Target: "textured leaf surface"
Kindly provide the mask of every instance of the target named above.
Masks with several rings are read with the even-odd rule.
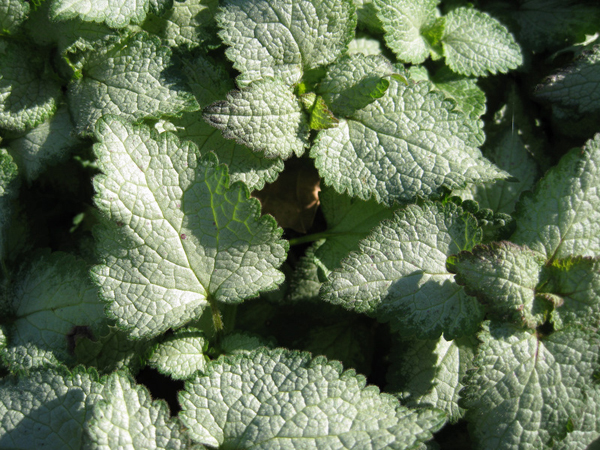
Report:
[[[187,48],[193,48],[216,41],[213,30],[209,27],[214,24],[214,16],[218,7],[218,0],[174,0],[172,9],[165,13],[159,16],[155,15],[150,15],[143,25],[144,30],[157,35],[170,47],[184,46]]]
[[[189,139],[197,145],[202,156],[211,151],[215,153],[221,163],[227,164],[231,182],[240,181],[244,182],[250,191],[264,188],[265,184],[274,182],[279,174],[284,168],[283,160],[279,158],[266,158],[261,153],[255,152],[245,146],[223,137],[221,132],[204,121],[200,112],[184,113],[181,118],[171,120],[177,128],[174,133],[181,139]]]
[[[60,94],[60,85],[50,76],[47,64],[43,58],[26,46],[20,45],[0,38],[0,128],[17,131],[22,131],[35,126],[49,117],[55,112],[57,99]]]
[[[538,97],[560,105],[564,107],[572,107],[577,111],[582,114],[598,111],[600,110],[600,45],[597,45],[581,55],[572,65],[565,68],[556,74],[550,76],[542,85],[538,86],[536,92]]]
[[[588,396],[597,397],[597,386],[593,382],[593,374],[598,368],[598,341],[595,335],[575,329],[555,332],[543,339],[538,338],[534,332],[514,329],[510,326],[491,323],[478,337],[482,342],[474,365],[479,368],[467,377],[465,390],[461,393],[467,412],[467,420],[471,421],[473,437],[481,448],[502,449],[511,447],[531,450],[551,447],[551,440],[561,441],[570,429],[577,431],[582,429],[587,415],[595,413],[595,405],[587,401]]]
[[[315,249],[314,256],[327,277],[330,271],[338,267],[343,259],[352,251],[357,250],[359,241],[367,236],[372,229],[385,219],[390,219],[393,215],[393,210],[377,203],[373,200],[365,201],[355,198],[351,198],[346,195],[340,194],[331,188],[324,187],[320,193],[321,207],[328,226],[327,230],[324,234],[326,240]]]
[[[415,64],[421,64],[430,54],[430,44],[424,35],[427,30],[433,26],[436,20],[436,8],[441,0],[374,0],[374,5],[378,8],[377,16],[381,22],[385,33],[384,37],[388,46],[398,57],[403,62]]]
[[[149,349],[155,344],[155,340],[135,340],[129,339],[126,333],[113,326],[108,326],[105,334],[94,336],[93,340],[86,336],[81,336],[76,341],[75,349],[74,353],[78,364],[83,364],[87,366],[92,366],[97,369],[99,373],[108,374],[120,369],[127,368],[132,374],[136,374],[146,362],[146,357],[149,353]]]
[[[88,435],[86,444],[95,449],[111,450],[116,448],[147,449],[165,449],[173,450],[184,448],[184,443],[178,424],[170,418],[167,404],[163,401],[152,401],[146,388],[136,384],[128,374],[121,372],[111,374],[106,380],[102,399],[95,404],[92,415],[86,425],[86,431]]]
[[[552,168],[538,184],[533,194],[522,198],[517,207],[517,230],[510,240],[521,245],[526,245],[550,259],[565,258],[571,255],[584,256],[593,256],[600,255],[600,133],[594,139],[587,142],[583,149],[574,149],[562,158],[558,165]]]
[[[437,340],[422,340],[404,341],[396,340],[390,356],[391,364],[387,377],[389,382],[385,389],[400,397],[402,403],[408,406],[426,406],[435,407],[444,411],[451,422],[456,422],[464,415],[465,410],[459,406],[459,392],[464,386],[461,381],[472,363],[475,347],[470,337],[451,341],[447,341],[442,336]]]
[[[328,68],[327,72],[319,85],[318,90],[331,110],[335,115],[350,116],[357,110],[363,108],[384,95],[389,85],[389,80],[385,78],[397,72],[389,61],[384,56],[367,56],[360,54],[356,55],[348,55],[340,58]]]
[[[7,449],[14,448],[23,449],[80,450],[84,443],[84,424],[91,414],[94,403],[101,398],[102,386],[98,381],[94,372],[75,371],[72,375],[65,370],[49,369],[42,371],[34,371],[20,378],[8,377],[0,381],[0,446]]]
[[[70,152],[80,141],[72,135],[74,129],[67,107],[61,107],[51,119],[39,125],[22,136],[10,142],[9,148],[21,168],[23,174],[28,181],[32,181],[49,166],[63,161],[69,156]]]
[[[144,127],[135,128],[115,117],[99,121],[96,135],[100,143],[95,148],[103,175],[96,178],[97,204],[116,224],[98,230],[98,245],[103,263],[94,269],[95,277],[101,287],[101,295],[110,302],[110,310],[123,328],[130,329],[133,337],[158,335],[171,327],[178,327],[199,316],[209,301],[238,303],[263,291],[274,289],[284,278],[276,268],[285,260],[287,244],[278,239],[281,233],[270,216],[259,217],[259,202],[249,198],[246,188],[239,183],[230,187],[226,167],[217,165],[214,155],[198,161],[195,147],[187,142],[181,142],[172,134],[164,133],[157,137]]]
[[[222,358],[210,364],[205,374],[187,383],[185,391],[180,396],[182,411],[180,416],[193,440],[211,446],[265,449],[295,449],[299,447],[338,449],[347,449],[368,447],[372,449],[399,449],[409,448],[431,437],[431,432],[438,429],[444,418],[438,411],[425,410],[413,411],[400,405],[394,398],[373,387],[365,387],[365,378],[351,371],[343,372],[340,363],[332,363],[321,357],[311,360],[310,354],[276,350],[264,350],[232,358]]]
[[[204,109],[204,118],[213,126],[223,131],[224,137],[231,139],[256,151],[261,151],[269,158],[280,157],[286,159],[295,154],[300,157],[308,145],[309,126],[305,115],[298,100],[294,94],[292,88],[277,80],[262,80],[254,83],[240,91],[233,91],[227,96],[227,100],[216,102]]]
[[[522,65],[523,59],[520,48],[506,28],[495,19],[484,13],[469,8],[457,8],[450,12],[445,18],[444,34],[442,38],[443,51],[446,64],[455,72],[469,76],[487,76],[488,74],[505,73]]]
[[[182,70],[186,77],[187,84],[189,85],[200,107],[203,108],[216,101],[225,98],[228,93],[235,88],[235,84],[234,80],[229,74],[228,67],[224,61],[215,60],[202,54],[192,60],[184,60]]]
[[[52,4],[51,13],[51,18],[55,20],[63,20],[77,18],[83,21],[94,22],[105,22],[110,28],[123,28],[130,24],[139,24],[144,20],[150,8],[151,0],[54,0]]]
[[[545,262],[543,257],[527,248],[517,246],[507,241],[499,243],[493,243],[488,246],[476,246],[472,252],[463,252],[448,259],[447,266],[450,271],[457,274],[456,279],[458,284],[465,286],[467,293],[477,297],[487,310],[497,318],[506,322],[508,318],[517,325],[521,325],[531,328],[535,328],[545,322],[549,304],[536,297],[536,287],[540,282],[542,266]]]
[[[2,352],[2,358],[12,371],[29,369],[62,362],[73,362],[73,352],[77,332],[90,337],[97,335],[105,321],[104,306],[98,297],[98,289],[89,280],[86,264],[72,255],[58,252],[51,254],[47,253],[32,262],[26,272],[22,273],[12,295],[12,306],[15,320],[9,328],[9,344]]]
[[[221,13],[217,15],[217,21],[222,29],[220,36],[229,48],[225,53],[241,73],[237,80],[240,87],[267,77],[280,77],[288,86],[297,83],[306,69],[311,69],[331,63],[345,51],[349,41],[353,38],[356,25],[355,7],[350,0],[287,0],[275,2],[264,0],[226,0],[222,6]]]
[[[483,182],[506,177],[505,173],[499,170],[483,157],[477,148],[483,141],[479,122],[454,109],[454,104],[438,92],[432,92],[433,86],[427,82],[411,82],[407,85],[392,78],[386,94],[353,114],[350,119],[341,119],[338,127],[319,132],[315,145],[311,148],[311,154],[326,184],[333,185],[338,192],[347,192],[364,200],[374,198],[379,202],[390,206],[396,201],[409,201],[418,196],[426,197],[436,193],[443,186],[451,188],[463,186],[467,183]]]
[[[26,19],[30,9],[29,3],[23,0],[0,0],[0,32],[7,33],[14,33],[22,22]]]
[[[447,340],[475,332],[483,316],[483,310],[474,298],[468,296],[445,267],[447,257],[462,250],[470,249],[482,238],[475,219],[454,205],[426,204],[422,207],[412,205],[395,213],[394,220],[384,222],[373,230],[371,234],[359,243],[360,250],[352,253],[342,262],[342,266],[331,273],[328,282],[324,284],[321,292],[325,300],[376,317],[379,321],[390,322],[392,329],[406,335],[416,334],[420,338],[435,339],[443,332]]]
[[[148,363],[152,367],[169,376],[174,379],[186,379],[199,370],[203,371],[209,358],[205,355],[208,348],[208,341],[204,336],[202,332],[191,329],[185,329],[177,332],[174,335],[170,336],[158,345]]]
[[[4,261],[8,251],[9,242],[7,242],[7,231],[10,224],[13,211],[12,199],[17,195],[19,183],[18,172],[18,168],[10,154],[4,149],[0,148],[0,261]],[[1,301],[0,308],[4,306]]]
[[[553,264],[544,268],[544,283],[539,289],[542,295],[546,294],[551,301],[558,305],[552,313],[552,321],[555,329],[560,329],[570,324],[578,324],[591,327],[597,327],[600,319],[600,259],[576,257],[563,260],[555,260]]]
[[[595,1],[577,0],[523,0],[520,4],[518,9],[512,9],[508,11],[510,19],[514,20],[518,25],[518,42],[526,48],[536,53],[540,53],[547,49],[553,49],[564,48],[566,42],[574,43],[586,34],[594,34],[597,30],[597,24],[600,19],[600,9]]]
[[[187,91],[180,79],[167,70],[170,64],[171,52],[167,47],[161,46],[160,39],[142,32],[107,43],[100,44],[93,50],[88,52],[82,67],[82,77],[69,85],[68,95],[70,108],[73,113],[78,133],[91,133],[96,122],[104,114],[118,114],[131,121],[143,118],[158,118],[162,116],[177,115],[185,111],[199,109],[191,93]]]

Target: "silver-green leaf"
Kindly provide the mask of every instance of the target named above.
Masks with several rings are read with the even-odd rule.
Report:
[[[110,117],[99,120],[95,137],[101,142],[94,147],[102,174],[95,179],[97,205],[114,222],[97,229],[98,249],[102,263],[93,269],[94,276],[101,288],[101,295],[110,303],[109,310],[123,328],[131,331],[132,337],[155,336],[172,327],[178,327],[199,316],[210,302],[238,303],[263,291],[275,289],[283,280],[283,274],[276,269],[286,257],[287,243],[279,239],[282,232],[271,216],[260,217],[260,206],[257,200],[249,199],[246,187],[239,183],[230,186],[226,167],[218,164],[213,153],[199,160],[195,146],[188,141],[181,142],[171,133],[154,134],[146,127],[134,127],[120,119]]]

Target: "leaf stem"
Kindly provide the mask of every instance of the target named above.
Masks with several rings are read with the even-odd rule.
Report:
[[[209,296],[208,299],[211,310],[212,316],[213,325],[217,341],[219,341],[221,336],[223,332],[224,327],[221,313],[219,309],[218,304],[216,300],[213,296]]]
[[[328,232],[320,232],[313,234],[302,236],[296,238],[290,239],[289,243],[291,247],[292,246],[316,241],[321,239],[325,239],[334,235],[334,233]]]

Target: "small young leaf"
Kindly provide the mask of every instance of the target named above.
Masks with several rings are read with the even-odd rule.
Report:
[[[517,207],[517,229],[511,240],[520,245],[525,245],[542,254],[550,261],[571,256],[600,256],[600,190],[600,133],[587,142],[583,149],[574,149],[562,158],[558,165],[552,168],[538,184],[533,194],[522,197]]]
[[[209,364],[205,373],[187,382],[185,390],[180,395],[182,410],[180,416],[193,440],[210,447],[225,447],[290,450],[302,447],[318,449],[400,449],[411,448],[428,439],[443,424],[443,416],[439,411],[423,409],[414,411],[402,406],[391,396],[379,393],[378,389],[365,386],[365,378],[352,371],[343,372],[340,363],[329,362],[323,357],[312,359],[310,354],[278,350],[261,350],[248,354],[223,358]]]
[[[267,158],[274,158],[279,157],[286,159],[293,155],[301,156],[309,145],[308,138],[310,130],[306,116],[297,97],[293,94],[293,89],[279,80],[262,80],[254,83],[240,91],[233,91],[227,96],[227,100],[216,102],[204,109],[204,118],[213,126],[223,131],[224,137],[231,139],[258,152],[263,152]]]
[[[171,59],[171,52],[168,47],[162,46],[159,39],[144,32],[140,32],[135,34],[107,42],[98,43],[94,50],[86,52],[81,71],[82,77],[69,84],[68,97],[69,105],[73,114],[78,133],[89,134],[93,132],[96,121],[102,116],[108,114],[117,114],[132,121],[144,118],[159,118],[163,116],[177,115],[185,111],[197,110],[198,106],[192,95],[184,86],[182,80],[167,72]]]
[[[281,232],[271,216],[260,217],[258,200],[248,198],[247,189],[241,184],[229,185],[226,167],[218,165],[214,153],[198,160],[196,148],[190,142],[180,142],[173,134],[165,133],[157,136],[144,127],[134,127],[120,119],[109,117],[98,121],[96,136],[100,143],[94,147],[103,173],[94,180],[97,191],[96,204],[116,223],[98,228],[97,241],[102,263],[94,268],[93,275],[101,287],[101,295],[110,302],[109,309],[122,328],[130,330],[133,337],[151,337],[198,317],[210,302],[238,303],[265,290],[272,290],[283,281],[283,274],[276,269],[286,259],[287,243],[279,239]]]
[[[101,399],[94,405],[93,412],[85,424],[86,432],[86,444],[95,449],[112,450],[117,448],[178,450],[184,448],[184,440],[178,423],[170,418],[168,407],[164,401],[152,401],[146,388],[139,385],[125,372],[117,372],[110,375],[104,382],[105,387]]]
[[[360,251],[352,252],[342,263],[342,267],[333,271],[321,291],[324,300],[376,317],[381,322],[390,322],[393,330],[408,336],[415,335],[422,339],[436,339],[443,333],[447,340],[475,332],[483,318],[483,310],[476,300],[465,293],[463,288],[456,284],[445,266],[447,257],[462,250],[469,250],[481,239],[481,231],[477,226],[477,220],[453,204],[426,203],[423,207],[412,205],[397,212],[392,220],[383,222],[359,243]]]
[[[424,34],[430,28],[434,25],[437,17],[436,8],[441,0],[373,0],[378,10],[377,16],[381,22],[385,31],[384,37],[388,46],[398,57],[403,62],[415,64],[420,64],[430,55],[431,47]]]
[[[271,77],[281,78],[285,84],[290,86],[299,82],[305,70],[329,64],[345,52],[348,44],[353,37],[356,24],[355,8],[351,0],[289,0],[273,2],[268,0],[226,0],[216,18],[222,29],[220,36],[228,47],[226,54],[241,73],[237,80],[241,88],[254,81]]]
[[[442,39],[443,50],[446,64],[455,72],[469,76],[487,76],[488,74],[505,73],[520,66],[523,60],[520,48],[506,28],[495,19],[484,13],[471,9],[462,7],[452,10],[445,18],[445,27]]]
[[[208,342],[203,333],[197,330],[189,329],[177,330],[174,335],[170,336],[160,343],[158,345],[148,362],[150,366],[155,368],[165,375],[177,380],[186,379],[199,370],[204,371],[208,358],[206,354],[208,348]]]

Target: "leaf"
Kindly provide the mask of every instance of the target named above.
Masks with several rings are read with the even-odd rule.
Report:
[[[148,362],[149,365],[164,374],[169,376],[173,379],[178,380],[190,378],[197,370],[204,371],[209,358],[206,355],[208,348],[208,342],[201,330],[187,329],[179,330],[172,335],[168,337],[158,345]]]
[[[103,263],[93,268],[93,275],[101,287],[101,296],[109,302],[109,313],[135,338],[156,336],[171,327],[178,327],[199,316],[209,303],[215,308],[217,302],[238,303],[265,290],[272,290],[283,281],[283,275],[276,269],[286,257],[287,244],[279,239],[281,231],[270,216],[260,217],[258,201],[248,198],[248,191],[241,183],[230,186],[226,167],[219,166],[213,154],[198,160],[195,147],[188,142],[180,142],[173,134],[165,133],[157,136],[144,127],[134,127],[120,119],[109,117],[98,122],[96,137],[101,142],[94,147],[102,174],[95,179],[96,204],[116,224],[103,226],[97,233],[98,250]]]
[[[446,64],[455,72],[469,76],[487,76],[488,74],[505,73],[520,66],[523,62],[523,57],[519,46],[506,28],[495,19],[485,13],[462,7],[453,10],[445,16],[445,26],[443,36],[441,40]]]
[[[481,238],[481,232],[472,216],[453,204],[426,203],[422,207],[411,205],[395,213],[393,220],[383,222],[372,231],[370,235],[359,243],[359,251],[352,252],[342,263],[341,267],[330,274],[328,282],[324,284],[321,293],[324,300],[374,317],[381,322],[389,322],[393,331],[397,331],[406,336],[416,335],[419,339],[435,339],[443,333],[447,340],[473,333],[478,327],[483,317],[483,310],[474,298],[469,297],[448,272],[445,266],[446,258],[461,250],[471,249]]]
[[[221,163],[227,164],[231,182],[242,181],[251,191],[264,188],[265,183],[273,183],[284,168],[283,160],[279,158],[271,159],[266,158],[260,153],[255,152],[243,145],[238,144],[234,141],[223,138],[221,132],[204,121],[200,112],[183,113],[181,118],[172,119],[172,123],[176,126],[175,134],[181,139],[189,139],[198,146],[201,154],[204,155],[211,151],[215,153]]]
[[[430,55],[431,45],[426,36],[427,31],[433,27],[436,21],[438,13],[436,8],[441,0],[373,0],[374,4],[378,10],[377,15],[383,26],[385,40],[388,46],[397,56],[400,60],[406,63],[420,64]]]
[[[424,78],[429,80],[434,83],[435,87],[443,92],[446,97],[454,100],[457,104],[457,108],[473,118],[479,118],[486,112],[486,97],[484,92],[477,84],[477,80],[474,78],[467,77],[454,73],[445,66],[436,72],[433,77]],[[414,65],[410,70],[411,77],[413,72]]]
[[[209,45],[218,40],[210,27],[216,26],[214,19],[218,6],[218,0],[174,0],[172,9],[161,15],[150,14],[142,26],[148,32],[159,36],[168,46],[173,47],[183,46],[190,49],[200,46]]]
[[[359,241],[364,238],[383,220],[392,218],[394,210],[379,204],[373,200],[365,201],[355,198],[351,198],[346,195],[340,194],[331,188],[324,187],[321,191],[320,196],[322,203],[322,209],[327,225],[327,230],[322,234],[327,240],[315,250],[314,256],[318,261],[319,269],[324,272],[324,277],[328,276],[330,271],[340,266],[341,262],[350,252],[359,249]]]
[[[348,117],[384,95],[390,84],[388,77],[397,72],[389,61],[384,56],[366,56],[358,53],[357,55],[347,55],[340,58],[329,67],[317,90],[331,110],[336,115]]]
[[[184,111],[196,110],[198,106],[191,93],[184,89],[182,81],[171,73],[166,71],[171,62],[171,50],[161,45],[160,40],[143,32],[139,32],[107,43],[98,44],[94,50],[87,53],[82,64],[82,77],[69,84],[68,95],[69,106],[74,116],[77,132],[83,134],[89,134],[93,131],[95,123],[102,115],[117,114],[132,121],[144,118],[156,118],[181,114]]]
[[[100,6],[91,0],[53,0],[50,12],[50,17],[52,20],[59,21],[76,18],[88,22],[104,22],[108,26],[112,28],[123,28],[130,24],[141,24],[151,8],[152,0],[104,0]]]
[[[459,392],[464,386],[461,381],[474,360],[475,346],[471,338],[464,338],[448,341],[441,337],[436,340],[423,340],[401,341],[395,338],[390,357],[391,363],[387,378],[389,383],[385,389],[398,396],[403,404],[411,407],[422,406],[436,407],[447,413],[449,422],[455,423],[464,416],[465,410],[459,406]]]
[[[594,1],[568,0],[523,0],[517,9],[510,9],[507,13],[512,20],[516,21],[518,28],[518,42],[526,49],[535,53],[540,53],[545,50],[552,49],[564,48],[565,44],[578,42],[586,34],[594,34],[597,30],[597,24],[600,19],[600,9]]]
[[[440,92],[432,92],[433,86],[426,82],[404,84],[390,78],[390,85],[385,95],[354,113],[351,118],[341,119],[338,127],[319,132],[310,153],[326,184],[331,185],[340,193],[347,193],[365,200],[372,198],[379,202],[390,206],[397,202],[411,201],[418,197],[432,196],[443,187],[451,188],[507,177],[504,173],[483,158],[476,146],[481,145],[482,136],[479,122],[454,109],[454,103],[446,100]]]
[[[19,185],[18,168],[10,154],[4,149],[0,148],[0,264],[2,264],[8,252],[7,251],[9,244],[7,240],[8,236],[8,227],[10,226],[13,209],[12,201],[17,194]],[[0,311],[3,310],[2,304],[4,299],[1,298],[2,291],[0,289]]]
[[[573,149],[561,159],[558,165],[552,168],[538,184],[533,194],[522,197],[516,209],[517,229],[511,240],[520,245],[526,245],[545,256],[547,260],[552,261],[557,258],[565,258],[571,255],[582,256],[593,256],[600,255],[600,201],[598,187],[600,183],[600,133],[581,149]]]
[[[307,119],[291,87],[287,86],[278,80],[263,80],[254,83],[240,91],[233,91],[227,96],[227,100],[216,102],[204,109],[204,118],[211,125],[223,131],[223,137],[234,140],[239,144],[247,146],[257,152],[263,152],[267,158],[274,158],[279,157],[286,159],[295,154],[300,157],[308,146],[309,128]]]
[[[600,45],[596,45],[582,54],[569,66],[552,75],[536,88],[536,97],[564,106],[573,108],[580,114],[600,111],[600,90],[598,86],[600,82]]]
[[[146,364],[146,360],[151,348],[156,344],[154,340],[132,340],[128,338],[126,333],[113,326],[108,326],[105,333],[95,336],[93,340],[88,336],[82,336],[78,339],[76,339],[74,353],[78,364],[94,367],[99,373],[108,374],[121,369],[126,368],[134,375]]]
[[[233,78],[229,75],[227,66],[221,61],[215,60],[206,55],[200,55],[190,61],[184,59],[182,70],[187,79],[187,83],[190,87],[197,101],[202,109],[212,103],[225,97],[228,92],[234,89],[235,85]]]
[[[467,293],[476,297],[486,307],[487,313],[500,320],[513,322],[518,326],[535,328],[545,323],[550,305],[538,297],[536,289],[541,280],[541,273],[545,260],[538,254],[525,247],[520,247],[507,241],[498,243],[492,243],[488,246],[476,246],[472,252],[462,252],[455,256],[451,256],[447,261],[447,269],[456,274],[456,281],[459,285],[464,286]]]
[[[550,265],[544,267],[543,282],[539,288],[540,293],[545,296],[556,305],[551,318],[555,329],[561,329],[572,324],[577,324],[592,327],[597,327],[600,320],[600,257],[593,258],[585,257],[568,257],[570,258],[556,260]]]
[[[345,52],[347,45],[354,36],[356,21],[355,8],[351,0],[289,0],[274,2],[266,0],[226,0],[221,7],[221,12],[216,16],[217,22],[222,29],[219,35],[227,47],[226,55],[241,73],[237,80],[239,86],[243,87],[254,81],[272,77],[281,78],[286,85],[290,86],[300,81],[304,71],[329,64]]]
[[[31,11],[28,18],[23,25],[28,35],[35,44],[41,46],[55,46],[57,54],[64,55],[73,53],[80,50],[94,50],[94,43],[107,38],[114,31],[103,23],[85,22],[76,19],[57,22],[49,18],[52,1],[45,1],[40,4]]]
[[[27,269],[21,273],[12,293],[12,301],[13,323],[8,327],[9,337],[9,344],[2,352],[2,358],[12,371],[23,370],[62,363],[74,363],[74,348],[79,335],[91,337],[98,335],[105,324],[104,305],[99,300],[97,287],[92,284],[88,277],[88,269],[85,263],[72,255],[60,252],[45,252],[32,261]]]
[[[103,387],[98,381],[96,371],[77,369],[70,374],[66,369],[59,367],[35,371],[19,377],[10,376],[0,380],[0,446],[4,448],[66,450],[80,450],[84,443],[84,424],[91,414],[94,403],[100,399]]]
[[[137,385],[130,375],[124,372],[117,372],[110,375],[106,380],[102,399],[94,405],[93,413],[86,424],[87,440],[86,444],[95,449],[136,448],[149,448],[174,450],[184,448],[184,439],[181,433],[178,423],[170,418],[168,408],[165,401],[152,401],[148,392],[144,387]]]
[[[392,449],[409,448],[431,437],[431,432],[436,431],[444,418],[438,411],[426,410],[412,411],[402,406],[391,396],[379,393],[377,388],[365,387],[366,379],[352,371],[343,372],[340,363],[329,362],[323,357],[312,359],[309,354],[279,350],[260,350],[247,355],[224,358],[210,364],[205,374],[187,382],[185,391],[179,395],[182,409],[180,416],[193,441],[214,447],[294,449],[300,447],[338,449],[351,448]]]
[[[48,64],[42,57],[27,46],[0,38],[0,128],[15,131],[24,131],[41,123],[55,113],[57,100],[61,93],[59,84],[51,77]]]
[[[10,34],[14,33],[28,16],[30,9],[30,5],[26,1],[20,0],[0,0],[0,34]]]
[[[348,49],[347,53],[351,55],[360,53],[366,55],[366,56],[373,55],[373,56],[382,54],[382,45],[380,41],[366,34],[357,33],[356,37],[348,44]]]
[[[595,412],[595,406],[586,400],[590,395],[597,397],[597,386],[593,384],[592,377],[597,370],[598,341],[594,333],[584,332],[574,328],[555,332],[546,338],[538,337],[533,331],[516,329],[511,326],[492,322],[480,333],[479,338],[482,342],[475,363],[476,369],[465,380],[467,387],[461,392],[474,439],[481,448],[550,448],[552,440],[559,441],[569,433],[581,429],[585,416]],[[594,411],[588,411],[590,406],[594,407]]]
[[[15,159],[21,168],[23,174],[29,182],[34,180],[49,166],[65,161],[72,150],[80,141],[71,134],[74,130],[67,107],[61,107],[52,118],[42,123],[18,138],[10,142],[8,146]]]

